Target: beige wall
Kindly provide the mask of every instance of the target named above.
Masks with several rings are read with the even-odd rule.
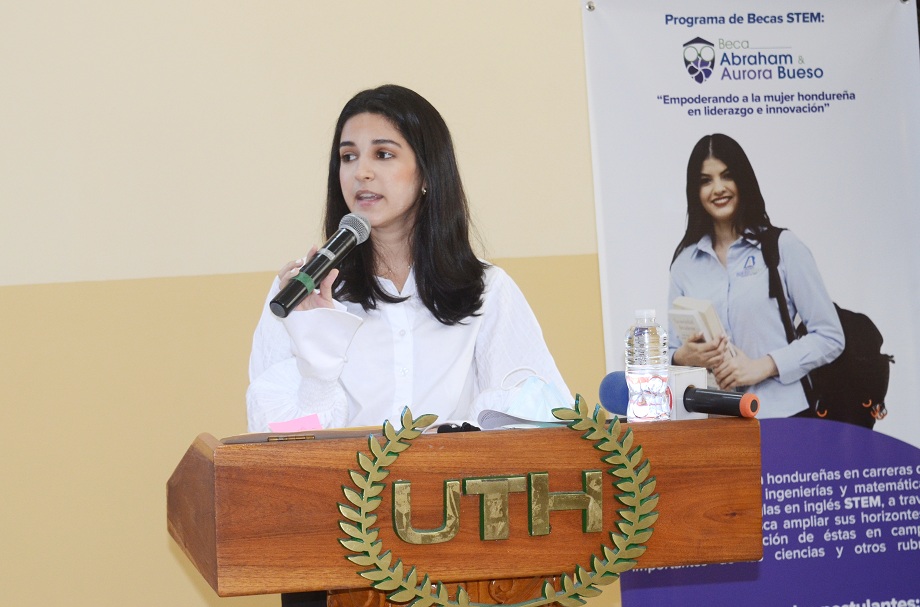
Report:
[[[416,88],[440,109],[454,132],[485,255],[507,269],[528,296],[569,386],[594,403],[604,364],[579,3],[565,0],[430,2],[421,1],[119,2],[115,0],[0,2],[0,200],[4,219],[0,224],[0,373],[7,434],[0,447],[2,604],[135,605],[278,605],[277,596],[217,600],[165,532],[165,483],[177,462],[199,431],[221,436],[244,431],[246,371],[250,339],[271,274],[283,261],[301,255],[317,236],[327,150],[332,126],[341,104],[358,89],[390,81]]]
[[[17,256],[0,255],[0,285],[262,271],[302,254],[316,236],[333,124],[345,100],[362,89],[393,81],[418,90],[443,113],[455,137],[463,174],[489,257],[524,257],[596,253],[580,5],[572,0],[444,1],[303,0],[238,1],[113,0],[16,2],[0,0],[0,116],[4,117],[0,141],[0,199],[9,207],[0,226],[0,242]]]

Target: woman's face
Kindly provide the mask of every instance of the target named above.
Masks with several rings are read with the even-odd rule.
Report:
[[[422,186],[414,152],[406,140],[388,119],[378,114],[362,113],[349,118],[343,126],[339,148],[340,159],[339,180],[346,204],[350,211],[366,217],[375,231],[393,230],[407,232],[413,226],[415,207]]]
[[[738,187],[725,163],[713,157],[709,157],[704,160],[701,167],[700,184],[700,200],[704,209],[710,216],[715,224],[722,224],[730,225],[740,202],[739,197]]]

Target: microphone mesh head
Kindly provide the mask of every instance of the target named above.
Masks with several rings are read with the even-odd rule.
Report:
[[[348,229],[356,236],[357,244],[361,244],[369,238],[371,227],[367,219],[359,215],[353,213],[349,213],[340,220],[339,229]]]

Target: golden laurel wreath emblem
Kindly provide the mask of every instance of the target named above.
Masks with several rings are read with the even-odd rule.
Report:
[[[600,588],[617,580],[622,572],[632,569],[646,549],[645,544],[653,533],[652,526],[657,519],[658,494],[654,493],[656,481],[650,475],[650,463],[643,457],[642,446],[633,446],[632,430],[628,428],[620,440],[620,421],[615,417],[608,427],[606,410],[597,405],[591,414],[586,404],[578,394],[574,408],[555,408],[552,413],[574,430],[585,432],[582,438],[596,442],[595,447],[605,454],[600,460],[611,466],[608,472],[616,478],[612,485],[620,490],[616,497],[626,508],[617,512],[620,517],[616,524],[620,533],[610,532],[611,546],[602,545],[603,558],[591,554],[591,571],[577,564],[574,575],[565,574],[561,581],[561,591],[557,592],[550,581],[544,580],[541,597],[503,607],[537,607],[555,602],[564,607],[577,607],[585,603],[582,599],[600,595]],[[352,554],[346,558],[357,565],[371,568],[358,574],[372,582],[372,588],[390,593],[386,597],[390,602],[403,603],[411,601],[410,607],[441,606],[478,607],[490,604],[471,603],[467,591],[460,587],[456,602],[450,601],[446,586],[439,581],[433,585],[426,574],[421,581],[414,566],[407,573],[400,559],[393,562],[393,553],[384,550],[375,525],[377,518],[374,512],[382,502],[380,495],[386,486],[383,482],[398,457],[437,417],[430,414],[414,419],[408,407],[402,413],[402,428],[397,431],[388,420],[383,425],[384,444],[372,435],[368,440],[371,456],[359,451],[356,458],[363,473],[349,470],[350,477],[358,490],[343,485],[344,496],[351,505],[338,503],[339,512],[348,520],[339,522],[339,526],[349,537],[338,541]]]

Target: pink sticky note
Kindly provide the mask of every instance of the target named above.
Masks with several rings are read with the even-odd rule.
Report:
[[[312,430],[320,430],[322,427],[317,414],[312,414],[299,418],[283,422],[279,422],[269,423],[269,429],[273,432],[294,432]]]

